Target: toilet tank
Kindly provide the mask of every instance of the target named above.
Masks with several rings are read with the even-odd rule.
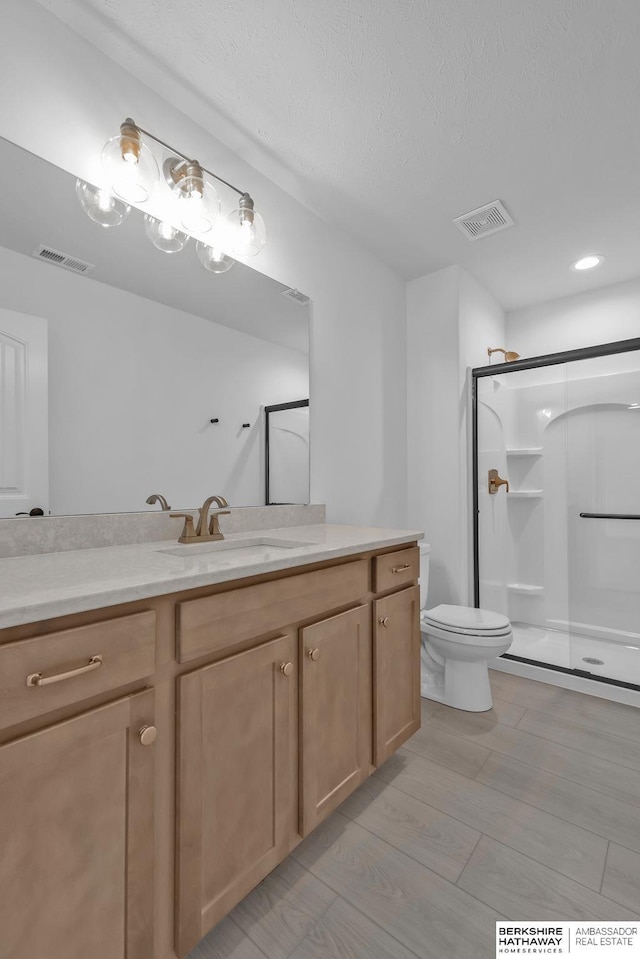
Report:
[[[420,568],[420,574],[419,578],[420,586],[420,606],[424,609],[427,605],[427,599],[429,576],[429,567],[431,547],[429,543],[419,542]]]

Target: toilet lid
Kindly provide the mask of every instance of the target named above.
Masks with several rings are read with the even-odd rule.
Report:
[[[512,631],[510,627],[497,630],[486,630],[476,632],[460,628],[448,627],[438,623],[432,622],[427,618],[421,617],[421,630],[429,634],[449,638],[451,642],[474,645],[491,645],[496,642],[512,637]]]
[[[511,626],[510,622],[506,616],[495,612],[476,608],[443,604],[423,612],[424,621],[429,622],[449,630],[458,631],[465,634],[486,635],[498,635],[510,630]]]

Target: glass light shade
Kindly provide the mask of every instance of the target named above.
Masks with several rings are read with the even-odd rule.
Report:
[[[102,149],[101,160],[104,173],[114,193],[129,203],[142,204],[148,200],[159,179],[159,170],[155,158],[147,146],[140,141],[135,141],[120,135],[109,140]]]
[[[235,260],[227,256],[219,249],[208,245],[198,240],[196,246],[197,255],[205,268],[211,272],[216,273],[223,273],[229,270],[234,265]]]
[[[188,233],[202,234],[210,231],[220,212],[220,200],[216,191],[204,178],[197,176],[184,176],[173,186],[173,192],[177,202],[178,217],[181,224]]]
[[[131,206],[114,197],[107,191],[77,178],[76,185],[76,195],[83,210],[96,223],[104,227],[118,226],[130,214]]]
[[[180,252],[184,247],[188,241],[188,235],[174,227],[165,221],[161,221],[146,213],[144,220],[145,222],[145,231],[147,236],[151,241],[155,247],[164,252],[171,253]]]
[[[260,214],[252,210],[236,209],[227,217],[228,235],[228,245],[232,253],[238,256],[249,257],[259,254],[266,244],[266,227],[263,219]]]

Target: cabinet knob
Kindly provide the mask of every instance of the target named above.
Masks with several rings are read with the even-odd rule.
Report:
[[[307,655],[311,660],[315,662],[319,660],[320,654],[319,648],[307,649]]]
[[[379,624],[384,627],[387,628],[389,624],[389,618],[390,617],[386,616],[384,618],[380,618],[379,620]]]
[[[139,729],[139,737],[140,741],[143,746],[148,746],[154,743],[157,737],[157,728],[152,725],[145,725]]]
[[[293,663],[289,662],[280,664],[280,669],[285,677],[289,677],[293,672],[294,668]]]

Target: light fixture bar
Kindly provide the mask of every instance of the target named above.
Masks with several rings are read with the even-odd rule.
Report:
[[[197,162],[202,171],[206,173],[243,197],[249,195],[245,191],[241,190],[208,169],[202,166],[199,162],[194,160],[148,131],[138,126],[132,118],[126,118],[124,124],[132,126],[140,133],[151,139],[166,149],[180,157],[188,163],[192,163]]]

